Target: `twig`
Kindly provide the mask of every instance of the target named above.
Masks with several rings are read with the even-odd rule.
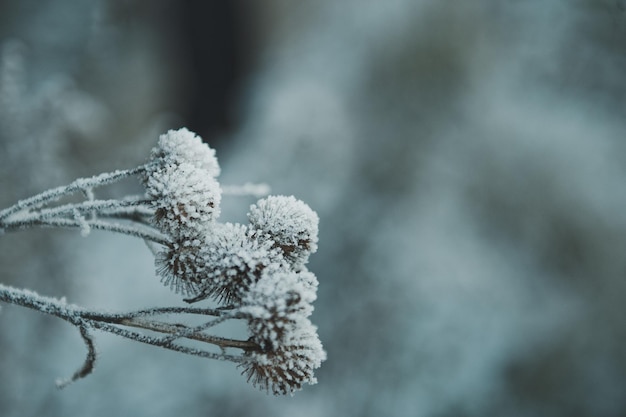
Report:
[[[141,224],[125,224],[100,220],[53,218],[51,219],[31,219],[24,221],[20,220],[8,221],[0,221],[0,229],[7,231],[17,230],[30,228],[34,226],[68,228],[83,228],[87,225],[89,228],[120,233],[145,239],[164,245],[171,243],[169,238],[152,227]]]
[[[57,387],[60,389],[66,388],[65,387],[78,379],[84,378],[93,372],[97,356],[94,340],[88,331],[87,326],[79,326],[81,336],[87,348],[87,354],[84,362],[81,368],[76,371],[72,376],[72,377],[65,380],[61,380],[57,381]]]
[[[271,189],[269,185],[265,183],[246,183],[242,185],[230,185],[222,186],[222,192],[224,195],[241,196],[247,196],[262,197],[267,195],[270,193]]]
[[[10,207],[0,211],[0,220],[4,219],[13,214],[25,209],[34,209],[43,207],[46,204],[58,200],[64,196],[72,194],[78,191],[83,191],[89,194],[93,188],[113,183],[145,171],[149,165],[144,165],[130,170],[119,170],[109,173],[105,173],[88,178],[80,178],[67,185],[51,189],[26,199],[22,200]]]
[[[132,340],[186,353],[199,356],[239,362],[238,356],[219,354],[198,349],[193,349],[171,343],[179,337],[215,345],[222,349],[229,348],[237,348],[247,351],[261,349],[255,342],[231,339],[213,336],[201,332],[210,326],[205,324],[197,327],[190,327],[154,320],[147,320],[143,318],[160,314],[196,314],[216,316],[216,323],[233,318],[240,318],[235,314],[222,310],[179,307],[170,307],[147,309],[129,313],[116,314],[91,311],[78,306],[67,304],[62,300],[41,296],[30,290],[18,289],[0,284],[0,301],[22,306],[63,319],[82,329],[93,328],[115,334]],[[158,338],[125,329],[119,326],[138,328],[172,336]],[[89,358],[93,354],[91,344],[91,338],[83,335],[83,339],[88,347],[88,357],[86,364],[83,368],[87,369],[94,360]]]
[[[146,205],[150,202],[144,198],[130,200],[126,199],[122,200],[90,200],[79,203],[75,203],[63,205],[54,208],[42,209],[36,212],[29,212],[25,214],[16,216],[17,220],[26,221],[39,219],[44,220],[56,217],[59,218],[71,215],[75,210],[83,214],[88,214],[92,212],[112,214],[121,213],[126,213],[140,209],[150,210]]]

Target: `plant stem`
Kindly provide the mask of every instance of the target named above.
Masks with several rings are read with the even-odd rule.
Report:
[[[194,340],[208,343],[216,345],[222,348],[237,348],[245,350],[258,349],[258,345],[252,342],[231,339],[208,335],[195,331],[190,330],[197,330],[186,326],[154,321],[147,321],[135,318],[121,320],[119,324],[130,327],[139,328],[166,334],[173,336],[174,339],[182,337]],[[174,340],[166,337],[165,341],[168,342]],[[200,329],[205,326],[197,326]]]
[[[46,209],[42,209],[38,211],[16,216],[18,220],[24,221],[35,220],[43,220],[53,218],[59,218],[71,216],[77,211],[82,214],[96,213],[95,214],[105,213],[109,215],[120,213],[127,213],[130,211],[137,211],[137,209],[149,209],[147,205],[149,201],[142,199],[126,200],[92,200],[79,203],[68,204],[56,207]]]
[[[56,201],[64,196],[72,194],[78,191],[88,191],[95,187],[101,186],[113,183],[145,171],[148,165],[141,165],[143,166],[127,170],[118,170],[113,172],[100,174],[89,178],[80,178],[67,185],[51,189],[31,197],[19,201],[15,205],[0,211],[0,220],[4,219],[13,214],[25,209],[34,209],[43,207],[45,204]]]
[[[130,223],[126,224],[99,220],[91,220],[83,218],[73,219],[60,218],[60,219],[53,218],[51,219],[29,219],[25,221],[20,220],[8,221],[0,221],[0,228],[6,231],[21,230],[36,226],[47,227],[72,228],[80,228],[87,231],[91,229],[95,229],[119,233],[141,238],[163,245],[167,245],[171,243],[169,238],[155,229],[147,225]]]
[[[145,316],[160,314],[202,314],[218,316],[217,320],[221,321],[222,316],[237,317],[230,313],[219,310],[177,307],[172,307],[149,309],[126,314],[102,313],[88,310],[78,306],[67,304],[63,301],[55,298],[41,296],[29,290],[19,289],[0,284],[0,301],[25,307],[63,319],[80,328],[90,327],[116,334],[129,339],[194,355],[228,360],[239,361],[236,356],[218,354],[173,344],[172,341],[177,338],[185,338],[215,345],[223,349],[230,348],[236,348],[244,350],[258,350],[259,346],[255,343],[248,341],[237,340],[208,335],[200,331],[209,326],[205,324],[196,328],[154,320],[145,320]],[[124,329],[117,326],[139,328],[171,336],[164,338],[157,338]]]

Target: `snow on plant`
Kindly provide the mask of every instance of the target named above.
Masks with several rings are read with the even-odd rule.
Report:
[[[268,186],[247,184],[241,187],[221,187],[217,180],[220,170],[214,151],[192,132],[183,128],[160,136],[148,162],[134,169],[117,171],[81,179],[23,200],[0,212],[0,231],[9,232],[35,227],[78,228],[84,236],[96,229],[125,234],[144,239],[155,255],[156,270],[162,282],[184,297],[188,304],[211,298],[217,304],[216,308],[194,307],[159,307],[124,313],[105,313],[67,304],[63,301],[0,284],[0,300],[29,308],[64,319],[78,328],[88,350],[84,364],[72,377],[58,383],[61,387],[92,372],[96,358],[92,330],[101,330],[133,340],[193,355],[236,362],[254,385],[274,394],[292,394],[306,384],[316,384],[314,372],[326,358],[315,327],[308,318],[312,312],[318,283],[315,275],[305,268],[309,255],[317,250],[318,217],[306,204],[292,197],[268,196],[250,207],[249,225],[218,222],[222,194],[258,194],[266,191]],[[137,176],[145,187],[145,194],[109,200],[96,200],[94,190],[132,176]],[[250,338],[244,340],[231,339],[208,334],[209,329],[227,320],[243,320],[247,326]],[[184,325],[165,320],[172,316],[204,316],[207,320],[199,325]],[[58,203],[63,197],[81,192],[87,197],[78,203]],[[217,346],[220,352],[183,343],[185,339]]]

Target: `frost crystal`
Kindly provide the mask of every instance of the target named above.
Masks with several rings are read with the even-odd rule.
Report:
[[[216,177],[220,175],[220,168],[215,154],[215,150],[203,143],[201,138],[194,133],[185,128],[177,130],[170,130],[159,137],[158,146],[152,150],[151,157],[152,161],[159,161],[165,165],[178,165],[182,163],[189,163],[205,171],[209,176]]]
[[[317,250],[319,217],[308,205],[292,196],[270,196],[260,200],[256,204],[251,206],[248,216],[252,228],[259,232],[259,239],[270,239],[274,241],[275,246],[282,250],[286,259],[294,269],[301,269],[308,261],[309,255]]]
[[[153,202],[155,209],[155,224],[160,230],[173,236],[188,235],[197,235],[203,228],[205,224],[212,222],[218,217],[221,194],[219,184],[213,177],[207,176],[206,172],[189,163],[182,162],[178,165],[166,165],[156,170],[146,180],[146,191],[148,196]]]

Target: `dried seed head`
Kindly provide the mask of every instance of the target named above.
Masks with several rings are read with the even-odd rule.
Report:
[[[151,160],[160,162],[161,165],[178,165],[184,163],[189,163],[200,169],[205,171],[208,176],[215,177],[219,176],[220,172],[220,168],[215,154],[215,150],[211,148],[205,143],[203,143],[201,138],[194,133],[185,128],[175,130],[170,130],[159,137],[158,145],[151,151]]]
[[[309,255],[317,250],[319,217],[308,205],[292,196],[270,196],[260,200],[256,204],[251,206],[248,215],[251,226],[259,235],[258,239],[272,239],[276,248],[280,248],[285,258],[295,270],[301,270],[308,261]]]
[[[282,254],[271,246],[271,242],[259,242],[251,238],[247,228],[243,225],[227,223],[214,223],[206,225],[199,236],[178,239],[175,243],[168,246],[157,257],[157,270],[163,282],[179,293],[188,296],[194,296],[193,302],[210,297],[227,304],[239,304],[249,291],[251,285],[260,279],[264,272],[276,272],[286,269]]]
[[[155,260],[157,272],[160,276],[162,282],[176,292],[188,296],[194,296],[199,293],[200,284],[202,280],[201,243],[200,239],[187,239],[168,245],[165,249],[157,255]]]
[[[326,354],[317,335],[315,326],[312,325],[308,319],[303,318],[297,327],[298,331],[291,334],[291,337],[275,349],[263,351],[250,351],[245,354],[245,360],[241,365],[244,369],[243,373],[247,375],[248,381],[252,382],[255,386],[277,395],[292,394],[296,391],[301,389],[303,384],[313,384],[317,383],[314,372],[326,358]]]
[[[221,198],[220,186],[215,178],[208,176],[205,171],[200,169],[189,163],[182,163],[178,165],[164,165],[160,169],[153,171],[146,181],[147,196],[152,199],[155,210],[154,223],[163,232],[176,238],[195,236],[201,233],[207,223],[213,222],[218,218]]]
[[[273,350],[292,337],[292,333],[298,331],[299,322],[310,315],[313,310],[312,302],[316,299],[316,287],[311,286],[301,278],[299,273],[293,272],[280,271],[272,274],[265,273],[256,283],[252,284],[242,302],[243,306],[239,310],[247,319],[252,341],[258,344],[263,350]]]
[[[201,253],[199,258],[202,274],[201,290],[206,296],[211,297],[227,304],[240,304],[252,284],[259,280],[263,272],[279,271],[286,268],[282,255],[279,251],[272,247],[270,242],[260,242],[254,239],[252,235],[244,225],[225,223],[216,223],[206,229],[203,239]]]

